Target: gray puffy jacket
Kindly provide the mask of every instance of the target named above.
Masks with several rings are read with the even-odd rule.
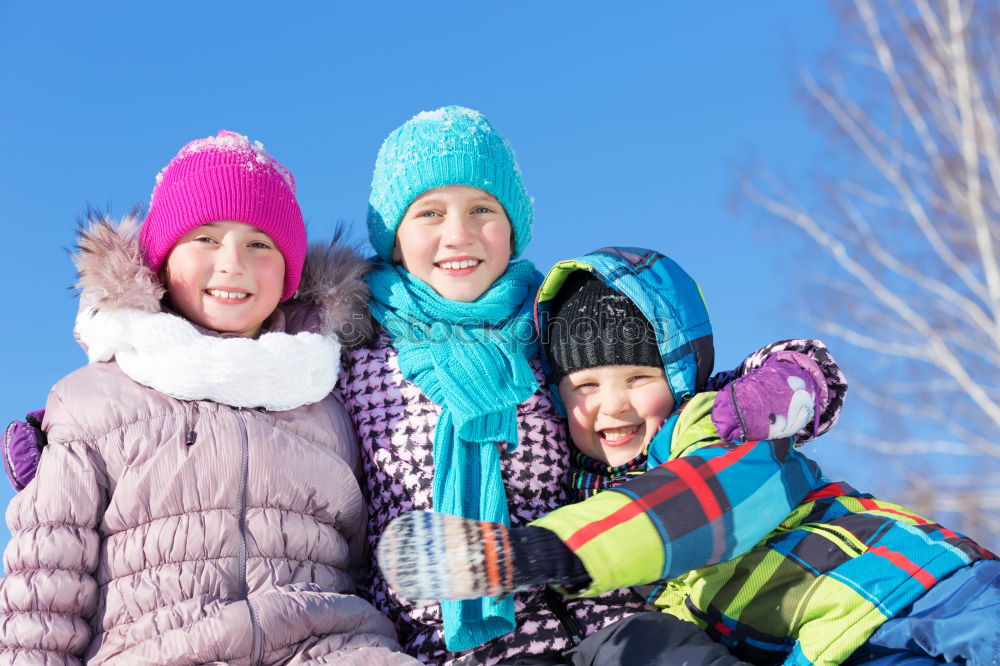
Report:
[[[83,304],[76,331],[93,361],[57,383],[48,399],[44,425],[49,437],[36,479],[11,502],[7,515],[12,537],[4,556],[6,575],[0,582],[0,663],[89,664],[400,664],[416,662],[399,652],[391,622],[355,594],[356,577],[370,563],[365,542],[366,513],[356,475],[358,456],[356,437],[342,405],[328,394],[339,371],[339,332],[356,334],[364,325],[363,261],[350,250],[331,246],[310,252],[299,302],[281,306],[258,341],[213,335],[159,308],[159,284],[138,261],[133,227],[98,224],[83,235],[79,263]]]

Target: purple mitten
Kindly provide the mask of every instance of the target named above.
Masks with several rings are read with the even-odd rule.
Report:
[[[28,414],[24,422],[16,421],[10,423],[3,433],[2,447],[7,475],[10,482],[15,491],[21,491],[34,478],[40,458],[41,450],[46,445],[46,436],[40,425],[45,411],[39,410]]]
[[[749,441],[790,437],[811,424],[813,434],[818,432],[819,418],[829,399],[828,388],[821,369],[812,359],[802,353],[791,351],[779,351],[768,357],[761,366],[732,381],[718,392],[713,405],[712,419],[721,439],[736,441]]]

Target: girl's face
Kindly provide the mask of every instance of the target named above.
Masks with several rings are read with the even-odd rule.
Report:
[[[231,332],[250,337],[257,337],[263,323],[277,307],[283,291],[285,265],[283,255],[268,235],[259,229],[240,222],[220,221],[200,226],[185,234],[172,249],[165,264],[164,282],[173,304],[182,315],[194,323],[219,332]]]
[[[674,401],[663,369],[647,366],[602,366],[570,373],[560,381],[559,392],[567,411],[570,436],[580,452],[614,467],[627,463],[645,449],[673,409]]]
[[[511,225],[503,208],[497,199],[483,190],[465,186],[447,186],[426,191],[410,204],[398,228],[392,257],[406,270],[429,285],[442,297],[459,302],[474,302],[506,271],[511,254]]]

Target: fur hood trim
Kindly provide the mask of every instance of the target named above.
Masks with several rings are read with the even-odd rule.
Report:
[[[374,338],[374,324],[368,307],[369,291],[365,277],[371,266],[370,262],[362,256],[356,247],[347,243],[344,238],[346,231],[338,226],[330,243],[316,243],[309,245],[299,289],[295,300],[318,307],[320,314],[320,334],[336,333],[343,347],[349,350],[370,344]]]
[[[98,310],[134,309],[144,312],[160,312],[164,287],[145,262],[138,241],[140,223],[134,210],[116,226],[106,217],[97,217],[93,211],[88,211],[88,220],[80,226],[75,254],[71,255],[79,276],[74,287],[80,290],[82,299]]]
[[[121,310],[136,310],[149,313],[161,312],[164,287],[145,262],[138,241],[138,234],[141,223],[135,210],[116,224],[112,220],[93,211],[88,211],[88,217],[81,225],[73,260],[79,274],[75,287],[80,290],[82,303],[98,311]],[[345,241],[345,232],[341,226],[330,242],[312,244],[307,255],[299,290],[294,298],[278,307],[294,309],[304,307],[315,311],[319,316],[313,332],[325,335],[336,334],[344,348],[350,349],[365,345],[372,340],[374,329],[368,307],[368,289],[364,280],[369,264],[356,248]]]

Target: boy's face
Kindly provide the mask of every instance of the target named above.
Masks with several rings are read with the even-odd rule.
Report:
[[[511,225],[502,205],[493,196],[482,190],[465,186],[448,186],[426,191],[410,204],[398,228],[392,257],[406,270],[429,285],[442,297],[459,302],[474,302],[506,271],[511,253]]]
[[[259,229],[240,222],[220,221],[200,226],[185,234],[172,249],[165,263],[164,281],[173,304],[182,315],[194,323],[219,332],[231,332],[255,338],[263,323],[277,307],[283,291],[285,265],[283,255],[268,235]]]
[[[628,462],[641,452],[658,431],[663,422],[673,411],[674,400],[662,369],[648,366],[602,366],[573,372],[564,377],[559,384],[560,395],[567,409],[570,436],[579,450],[589,456],[615,467]]]

